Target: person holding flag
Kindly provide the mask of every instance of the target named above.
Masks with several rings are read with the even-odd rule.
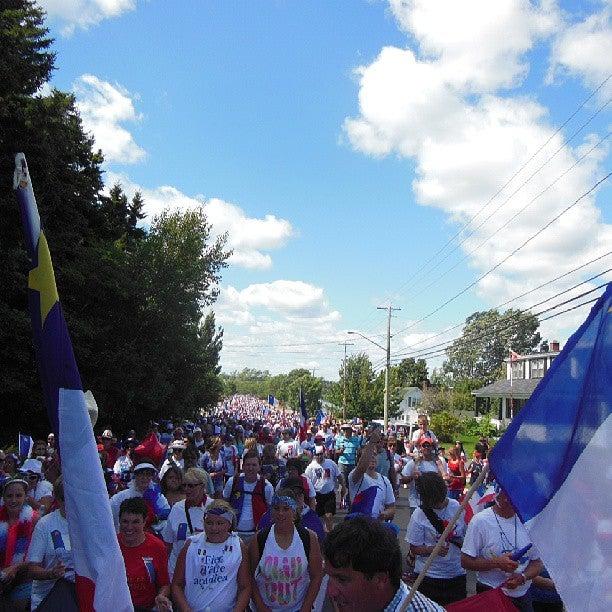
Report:
[[[500,587],[521,612],[533,612],[531,598],[528,592],[533,578],[539,575],[543,566],[528,534],[503,489],[496,494],[495,505],[475,515],[469,523],[462,548],[461,564],[464,569],[478,572],[476,589],[478,593]]]
[[[387,477],[377,472],[377,454],[380,432],[377,428],[372,434],[368,443],[358,451],[358,461],[356,467],[349,473],[348,478],[349,495],[351,502],[349,514],[359,513],[383,521],[391,521],[395,513],[395,497],[391,483]]]
[[[19,202],[30,266],[28,277],[28,299],[44,401],[52,428],[58,440],[62,461],[67,518],[74,556],[77,593],[80,609],[84,611],[111,609],[115,612],[129,612],[132,608],[121,554],[115,535],[109,501],[84,392],[57,290],[51,257],[39,215],[25,156],[20,152],[15,157],[14,191]]]

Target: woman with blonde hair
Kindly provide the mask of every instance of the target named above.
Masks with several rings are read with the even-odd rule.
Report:
[[[204,532],[190,538],[185,544],[178,557],[172,583],[172,593],[178,609],[184,612],[190,611],[213,610],[220,612],[242,611],[247,609],[251,593],[248,556],[246,546],[234,531],[236,524],[236,516],[230,504],[223,500],[214,500],[205,510],[203,522]]]

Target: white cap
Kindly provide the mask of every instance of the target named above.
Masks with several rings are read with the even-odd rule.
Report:
[[[101,438],[105,439],[103,438],[111,439],[114,437],[111,430],[107,429],[102,433]]]
[[[25,460],[23,464],[19,469],[19,471],[24,472],[32,472],[42,476],[42,463],[36,459],[30,458]]]
[[[153,464],[149,463],[141,463],[137,465],[136,465],[133,470],[134,472],[145,469],[149,469],[157,473],[157,469]]]
[[[183,441],[179,440],[174,440],[169,446],[170,449],[179,449],[184,450],[186,449],[186,445]]]

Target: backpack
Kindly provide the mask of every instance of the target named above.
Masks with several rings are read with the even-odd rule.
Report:
[[[260,561],[263,555],[264,548],[272,527],[271,525],[257,532],[257,542],[259,551],[258,562]],[[296,528],[303,545],[307,561],[309,561],[310,553],[310,535],[307,529],[300,525],[297,525]]]

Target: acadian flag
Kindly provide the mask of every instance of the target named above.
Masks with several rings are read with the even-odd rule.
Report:
[[[47,413],[59,442],[69,530],[74,559],[79,607],[81,611],[108,610],[120,612],[133,610],[125,574],[124,563],[117,541],[108,496],[81,381],[57,291],[51,257],[41,223],[24,154],[17,154],[14,187],[20,206],[26,244],[31,263],[28,281],[28,295],[38,362]]]
[[[300,415],[300,419],[299,438],[300,442],[306,440],[307,436],[308,416],[305,404],[305,399],[303,391],[301,386],[299,392]]]
[[[267,400],[269,405],[274,406],[275,404],[275,396],[271,394],[268,395],[268,400]]]
[[[554,361],[528,402],[490,453],[490,467],[525,525],[568,611],[612,611],[612,437],[612,283],[609,283],[587,318]]]
[[[34,442],[30,435],[18,433],[18,453],[21,459],[30,458],[33,448]]]

